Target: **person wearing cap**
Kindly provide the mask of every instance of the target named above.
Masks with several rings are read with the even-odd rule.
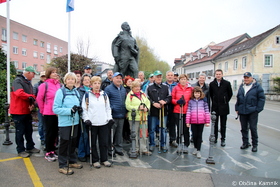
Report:
[[[178,84],[179,80],[179,75],[176,71],[174,74],[174,82],[177,82]]]
[[[178,144],[176,142],[176,130],[174,117],[173,112],[174,106],[171,101],[168,105],[168,111],[167,124],[167,128],[169,131],[169,142],[170,146],[177,148],[178,146]],[[177,84],[178,83],[174,81],[174,72],[172,71],[167,71],[166,74],[166,80],[165,85],[166,83],[169,87],[170,92],[171,94],[173,89]]]
[[[88,65],[84,67],[84,73],[89,74],[92,76],[92,68]]]
[[[35,96],[33,92],[33,87],[31,81],[37,73],[34,67],[30,66],[26,67],[22,74],[17,75],[15,79],[12,84],[11,99],[10,109],[10,113],[15,124],[16,130],[15,135],[15,139],[17,146],[16,148],[19,156],[24,158],[30,156],[30,153],[38,153],[41,151],[33,146],[35,145],[32,136],[33,130],[32,123],[32,119],[31,112],[34,108],[35,102]],[[24,136],[26,141],[26,148],[24,145]]]
[[[38,130],[41,142],[41,145],[45,145],[45,127],[43,117],[41,113],[40,114],[40,110],[38,107],[38,111],[37,114],[39,122],[38,125]],[[40,81],[38,81],[38,82],[34,84],[33,88],[33,92],[36,97],[37,97],[38,91],[38,87],[46,80],[45,71],[41,71],[43,72],[40,72]]]
[[[115,72],[113,76],[113,79],[112,84],[106,87],[104,91],[105,91],[109,98],[111,108],[112,112],[112,116],[115,123],[112,127],[114,136],[113,139],[114,139],[113,143],[114,145],[115,153],[121,156],[124,156],[122,143],[123,139],[123,135],[122,137],[123,130],[124,120],[126,116],[126,109],[125,105],[126,93],[126,89],[124,88],[122,78],[123,80],[123,76],[124,75],[119,72]],[[111,129],[110,128],[110,133],[108,138],[109,143],[108,145],[111,145]],[[112,153],[111,146],[109,146],[109,148],[108,152],[109,156],[112,156]]]
[[[257,123],[258,125],[258,114],[263,110],[265,103],[265,98],[264,91],[260,84],[254,79],[253,78],[251,73],[249,72],[245,72],[243,76],[244,77],[244,81],[240,86],[237,95],[237,100],[235,106],[235,110],[239,117],[241,125],[241,129],[242,139],[243,143],[240,149],[247,149],[251,144],[249,143],[248,132],[250,128],[251,134],[253,148],[252,146],[252,152],[257,152],[258,140]]]
[[[147,91],[147,96],[149,97],[151,105],[150,111],[151,121],[151,127],[149,128],[150,150],[152,152],[154,151],[155,143],[155,134],[156,128],[159,123],[159,121],[163,121],[163,126],[159,128],[160,136],[160,145],[159,145],[161,149],[164,153],[167,152],[166,142],[167,134],[166,128],[167,116],[167,106],[171,101],[171,94],[169,88],[166,84],[162,82],[162,73],[158,70],[153,73],[155,77],[155,81],[148,86]],[[162,118],[160,120],[160,112],[164,112],[162,113],[161,114]]]
[[[109,85],[112,83],[113,70],[107,70],[107,78],[102,82],[101,86],[101,90],[103,90]]]
[[[146,90],[149,84],[154,82],[154,74],[150,74],[149,76],[149,80],[143,85],[142,84],[141,89],[145,94],[146,92]]]
[[[212,103],[212,105],[211,112],[215,111],[216,113],[216,119],[214,131],[215,137],[215,143],[217,143],[218,135],[218,124],[220,118],[221,131],[220,129],[221,137],[221,146],[223,147],[225,146],[226,130],[227,115],[230,113],[229,108],[229,102],[233,94],[231,85],[229,81],[223,79],[223,72],[220,68],[215,71],[215,79],[210,83],[209,88],[209,92]]]

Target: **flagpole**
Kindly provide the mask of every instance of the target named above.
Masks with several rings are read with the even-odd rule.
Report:
[[[6,1],[7,15],[7,20],[6,18],[7,26],[7,101],[9,105],[10,103],[10,15],[9,8],[10,10],[9,5],[9,0]]]
[[[70,29],[71,31],[70,27],[71,29],[71,12],[68,12],[68,72],[70,72],[70,64],[71,60],[70,62],[71,58],[70,60],[71,56],[70,52],[71,46],[71,39],[70,41],[71,37],[71,34]]]

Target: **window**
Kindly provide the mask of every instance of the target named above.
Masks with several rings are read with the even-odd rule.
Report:
[[[13,32],[13,39],[18,40],[18,33],[17,32]]]
[[[218,68],[219,69],[223,68],[222,67],[221,63],[219,63]]]
[[[40,59],[44,59],[44,53],[40,53]]]
[[[14,46],[13,47],[13,54],[18,54],[18,47]]]
[[[27,63],[26,62],[22,62],[22,68],[24,71],[27,65]]]
[[[49,43],[47,43],[47,52],[50,53],[51,53],[51,44]]]
[[[51,60],[51,58],[49,54],[47,56],[47,63],[49,64]]]
[[[27,56],[27,50],[23,48],[22,50],[22,54],[23,56]]]
[[[63,48],[61,46],[60,48],[60,53],[64,52],[63,51]]]
[[[228,62],[225,62],[225,72],[229,71],[228,70]]]
[[[2,28],[2,38],[1,36],[2,41],[7,41],[7,30],[4,28]]]
[[[34,69],[37,71],[37,64],[33,64]]]
[[[57,52],[58,48],[57,45],[54,45],[54,54],[58,54],[58,50]]]
[[[236,59],[234,59],[233,69],[236,70],[238,67],[238,60]]]
[[[26,35],[22,35],[22,42],[27,42],[27,36]]]
[[[265,55],[264,58],[264,66],[267,67],[272,67],[273,57],[272,55]]]
[[[44,48],[44,42],[42,40],[40,43],[40,47]]]
[[[38,40],[36,39],[34,39],[33,42],[34,45],[38,45]]]
[[[243,69],[246,68],[247,64],[247,57],[242,57],[242,67]]]
[[[280,36],[276,36],[276,44],[280,44]]]
[[[36,58],[38,58],[38,52],[36,51],[33,52],[33,57]]]
[[[12,61],[12,64],[16,67],[14,68],[18,68],[18,61]]]
[[[7,53],[7,44],[6,43],[2,43],[2,50],[6,55]]]
[[[233,90],[237,90],[237,80],[233,80]]]

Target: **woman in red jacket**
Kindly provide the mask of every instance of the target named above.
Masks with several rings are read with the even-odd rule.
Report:
[[[191,97],[191,95],[193,88],[189,82],[188,81],[188,76],[185,74],[181,74],[179,77],[179,83],[173,88],[172,95],[172,104],[174,104],[174,116],[177,128],[177,143],[182,143],[183,141],[179,139],[181,138],[181,134],[183,134],[184,140],[184,145],[179,145],[177,151],[178,153],[182,152],[187,154],[188,152],[188,147],[190,143],[190,139],[189,141],[190,136],[189,129],[185,124],[186,112],[188,107],[188,103]],[[180,135],[180,127],[181,127],[183,131]],[[180,114],[182,115],[180,118]]]

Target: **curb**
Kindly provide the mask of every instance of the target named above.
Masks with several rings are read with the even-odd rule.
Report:
[[[1,129],[0,132],[0,134],[5,134],[6,132],[6,130],[5,129]],[[15,130],[17,129],[9,129],[9,133],[15,133]],[[38,131],[38,127],[33,127],[33,131]]]

